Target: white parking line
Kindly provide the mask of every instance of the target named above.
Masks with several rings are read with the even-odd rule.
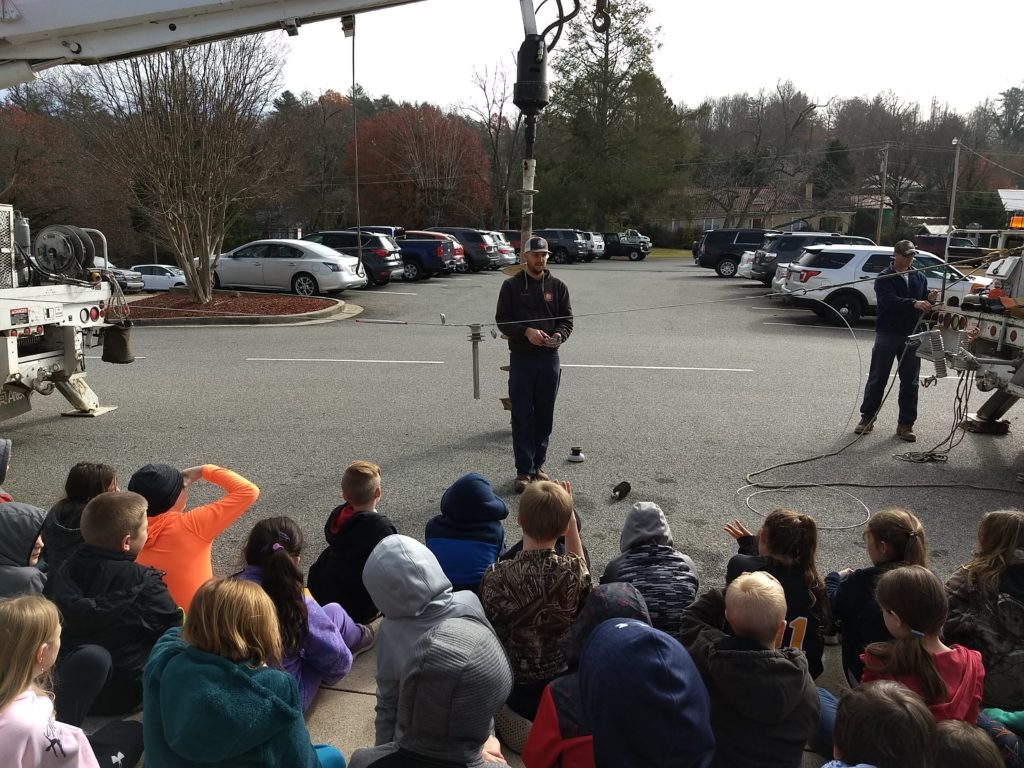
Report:
[[[95,356],[86,356],[86,359],[100,360],[103,356],[97,355]],[[135,356],[134,359],[137,360],[141,360],[148,359],[144,356]]]
[[[398,295],[415,296],[419,294],[411,292],[389,291],[383,292],[387,295]]]
[[[768,322],[763,322],[764,325],[787,326],[805,328],[812,328],[847,331],[848,329],[844,326],[831,326],[809,325],[798,323]],[[874,329],[858,328],[853,328],[854,331],[874,333]]]
[[[589,368],[612,369],[639,370],[658,370],[681,371],[729,372],[754,372],[753,369],[719,368],[707,367],[685,367],[663,366],[647,366],[639,365],[635,366],[619,365],[591,364],[562,364],[561,367],[566,368]]]
[[[440,365],[445,364],[445,361],[428,360],[384,360],[362,359],[338,359],[316,358],[244,358],[248,362],[309,362],[342,363],[385,364],[409,364],[432,365]]]

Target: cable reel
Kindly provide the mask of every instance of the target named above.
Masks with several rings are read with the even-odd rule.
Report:
[[[52,225],[44,228],[36,237],[33,251],[36,263],[44,272],[67,277],[83,277],[93,265],[95,257],[95,245],[91,237],[81,228],[69,225]]]

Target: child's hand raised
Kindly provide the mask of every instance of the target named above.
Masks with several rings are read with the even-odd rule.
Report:
[[[724,526],[724,531],[737,540],[746,536],[751,536],[754,534],[746,528],[742,521],[737,519]]]
[[[201,479],[203,466],[197,466],[182,470],[181,471],[183,482],[183,488],[187,488],[196,481]]]

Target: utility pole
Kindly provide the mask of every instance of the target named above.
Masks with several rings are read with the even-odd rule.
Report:
[[[889,147],[887,142],[884,147],[880,170],[881,188],[879,199],[878,217],[875,240],[877,244],[881,244],[881,239],[887,183],[887,170]]]
[[[961,145],[958,138],[954,138],[951,143],[955,148],[955,154],[950,205],[945,249],[944,254],[944,260],[948,262],[949,258],[949,246],[954,223],[954,217],[957,189],[958,181],[959,161]]]

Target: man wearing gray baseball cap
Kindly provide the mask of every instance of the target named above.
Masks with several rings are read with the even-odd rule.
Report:
[[[907,338],[915,329],[923,314],[931,309],[937,298],[937,291],[929,291],[926,278],[922,273],[910,269],[917,251],[910,240],[901,240],[895,244],[892,264],[877,275],[874,286],[877,299],[876,334],[870,365],[869,374],[860,410],[862,417],[854,431],[857,435],[871,432],[880,408],[893,363],[897,361],[900,385],[898,396],[899,411],[896,435],[907,442],[917,441],[913,428],[917,415],[920,361],[914,351],[906,347]]]
[[[499,329],[507,338],[510,351],[509,395],[512,413],[513,446],[517,473],[513,489],[520,494],[531,481],[550,479],[543,468],[553,424],[554,407],[560,380],[559,346],[567,340],[573,329],[572,309],[567,287],[546,268],[549,252],[547,240],[536,236],[529,239],[522,254],[523,270],[505,280],[500,289],[495,318]]]

